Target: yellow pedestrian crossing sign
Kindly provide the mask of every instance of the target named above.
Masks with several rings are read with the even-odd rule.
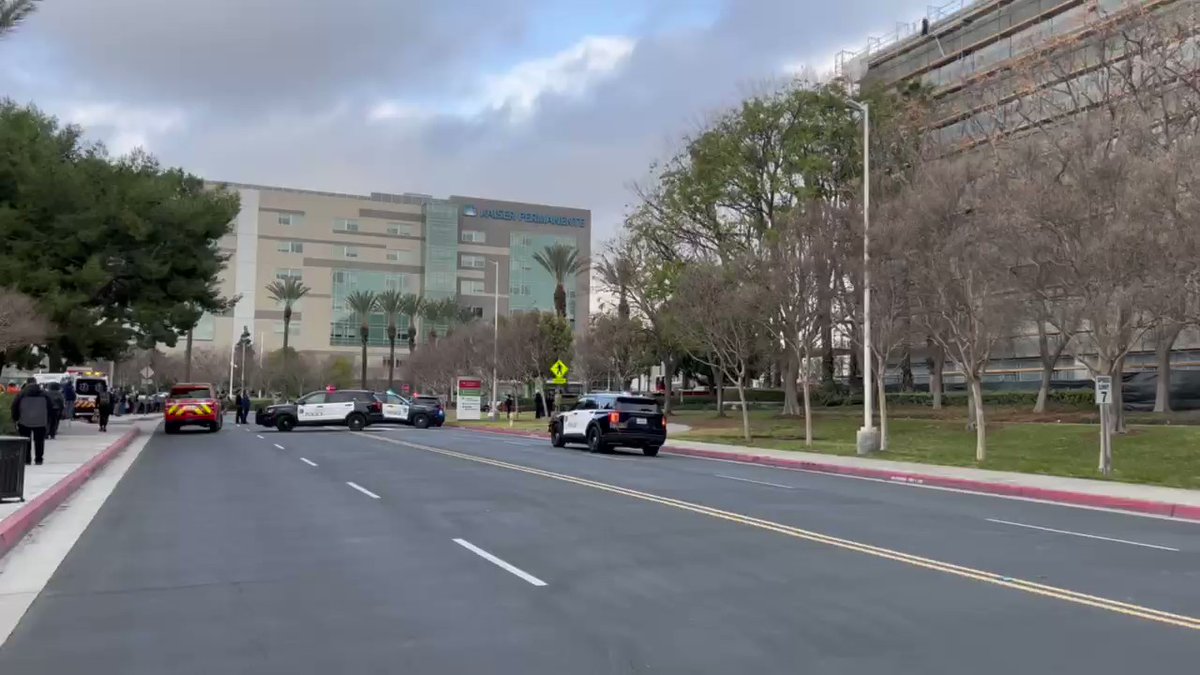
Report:
[[[551,373],[555,376],[553,382],[555,384],[567,384],[566,376],[569,371],[568,367],[562,360],[558,360],[550,368]]]

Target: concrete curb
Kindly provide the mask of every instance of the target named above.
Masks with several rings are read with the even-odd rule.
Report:
[[[79,489],[93,475],[105,466],[131,443],[140,432],[140,428],[134,427],[120,436],[110,445],[41,494],[4,519],[0,523],[0,558],[15,547],[22,538]]]
[[[1170,503],[994,482],[870,468],[713,450],[676,447],[668,445],[661,450],[671,454],[704,458],[873,479],[891,482],[948,488],[983,494],[1018,497],[1065,504],[1102,508],[1200,521],[1200,506]],[[500,429],[476,429],[457,427],[471,431],[541,438],[546,436],[522,431]]]

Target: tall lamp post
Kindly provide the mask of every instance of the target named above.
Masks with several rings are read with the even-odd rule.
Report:
[[[489,261],[490,264],[494,266],[494,306],[493,329],[493,368],[492,377],[493,381],[492,394],[492,400],[490,408],[490,414],[493,419],[498,419],[498,377],[497,373],[498,349],[499,293],[499,261]]]
[[[862,364],[864,395],[864,424],[857,432],[856,443],[857,455],[868,455],[878,450],[880,441],[878,432],[873,423],[873,394],[871,348],[871,304],[869,230],[870,220],[870,122],[869,107],[867,103],[846,98],[847,103],[858,110],[862,116],[863,138],[863,316],[862,333]]]

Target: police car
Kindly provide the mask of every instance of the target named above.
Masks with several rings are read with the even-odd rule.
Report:
[[[584,442],[590,452],[597,453],[619,446],[640,448],[646,456],[656,456],[666,439],[666,420],[655,399],[626,393],[593,393],[582,395],[573,408],[554,414],[549,423],[550,440],[554,447],[562,447],[569,442]]]
[[[441,427],[445,420],[445,414],[440,402],[435,398],[418,396],[410,400],[390,391],[386,393],[376,393],[382,404],[382,410],[375,421],[389,423],[397,423],[406,424],[422,429],[432,426]]]
[[[338,390],[330,389],[309,393],[293,403],[276,404],[256,411],[256,423],[261,426],[274,427],[281,431],[290,431],[296,427],[323,426],[345,426],[354,431],[360,431],[377,419],[382,410],[382,403],[373,392],[362,390]]]

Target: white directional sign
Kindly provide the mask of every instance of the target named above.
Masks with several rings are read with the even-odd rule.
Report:
[[[1095,400],[1098,405],[1105,405],[1112,402],[1112,380],[1111,376],[1097,376],[1095,379]]]
[[[149,366],[145,366],[140,372],[142,379],[149,379],[153,377],[154,373],[153,369]]]

